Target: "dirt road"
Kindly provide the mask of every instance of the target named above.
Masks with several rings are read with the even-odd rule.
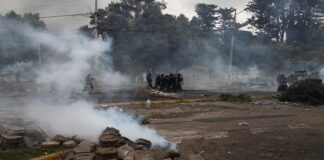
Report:
[[[197,160],[201,159],[210,160],[271,160],[275,159],[292,160],[320,160],[324,159],[324,153],[323,149],[324,145],[324,107],[312,107],[296,104],[291,104],[279,103],[276,99],[256,102],[239,104],[239,103],[212,102],[196,103],[164,104],[156,105],[149,109],[142,107],[127,107],[126,111],[142,114],[149,118],[151,122],[150,126],[156,129],[162,135],[172,142],[178,143],[178,147],[183,156],[182,160]]]

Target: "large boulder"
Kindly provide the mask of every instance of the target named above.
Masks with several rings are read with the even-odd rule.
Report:
[[[109,127],[104,130],[99,138],[100,146],[103,147],[118,147],[124,144],[122,141],[121,135],[120,135],[119,131],[113,128],[109,128]]]
[[[135,149],[127,144],[126,144],[122,146],[117,149],[118,155],[118,159],[123,159],[129,155],[130,154],[134,154],[132,153],[136,150]]]
[[[141,146],[143,146],[147,148],[148,149],[150,149],[152,145],[152,144],[149,140],[143,139],[138,139],[135,141],[136,145]]]
[[[118,158],[118,154],[117,149],[113,147],[103,148],[99,147],[99,149],[98,147],[95,153],[96,153],[96,159],[99,160],[116,160]]]
[[[63,147],[68,148],[72,148],[76,147],[76,142],[72,140],[71,140],[64,142],[62,145]]]
[[[50,140],[55,141],[62,143],[67,141],[70,140],[62,135],[58,134],[59,135],[56,135]]]
[[[5,149],[8,148],[14,148],[21,147],[23,144],[23,138],[22,136],[14,135],[0,135],[0,147]]]
[[[112,134],[121,136],[119,130],[118,130],[114,128],[108,127],[101,133],[104,134]]]

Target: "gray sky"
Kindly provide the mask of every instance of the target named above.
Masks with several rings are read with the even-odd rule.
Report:
[[[0,0],[0,13],[3,14],[13,9],[20,13],[29,12],[39,12],[43,16],[59,15],[79,13],[85,13],[94,10],[94,0]],[[183,12],[186,16],[191,17],[195,15],[194,8],[197,3],[203,3],[214,4],[218,5],[222,7],[232,7],[237,8],[239,12],[244,9],[249,0],[166,0],[168,9],[164,12],[176,15],[178,15]],[[50,29],[59,31],[64,28],[71,29],[75,29],[84,24],[89,23],[89,18],[77,16],[78,17],[67,17],[61,18],[45,19],[46,23]],[[238,15],[238,21],[243,22],[250,14],[243,12]],[[102,8],[106,7],[111,0],[99,0],[99,7]]]

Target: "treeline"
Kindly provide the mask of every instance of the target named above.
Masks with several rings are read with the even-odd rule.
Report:
[[[115,69],[124,73],[136,75],[143,72],[176,72],[193,66],[197,66],[209,70],[227,70],[232,36],[235,38],[234,49],[233,65],[241,71],[247,70],[252,66],[256,66],[266,74],[275,74],[285,71],[289,72],[300,69],[315,70],[322,68],[324,57],[324,25],[323,21],[324,5],[322,0],[251,0],[245,10],[253,15],[244,23],[234,22],[236,9],[232,8],[222,8],[216,5],[200,3],[195,6],[196,16],[189,18],[182,14],[175,16],[163,12],[166,8],[166,3],[154,0],[120,0],[110,2],[105,9],[99,9],[99,32],[104,40],[109,37],[113,38],[112,49],[108,54],[112,57]],[[0,65],[5,65],[23,61],[37,61],[37,48],[29,46],[27,42],[17,33],[1,33],[0,44]],[[0,20],[5,18],[27,23],[39,29],[46,29],[45,23],[39,18],[39,14],[28,13],[21,16],[12,11],[0,17]],[[80,28],[81,32],[92,38],[93,27],[86,25]],[[250,26],[254,28],[249,31],[241,30]]]
[[[29,39],[25,37],[26,36],[12,28],[21,27],[18,31],[25,28],[20,24],[25,23],[33,27],[41,30],[46,29],[46,24],[38,17],[40,17],[38,13],[26,13],[22,15],[18,14],[13,11],[11,11],[4,15],[0,15],[0,69],[8,65],[12,65],[17,63],[32,62],[38,61],[38,47],[33,46]]]
[[[304,69],[315,70],[320,68],[324,59],[323,55],[324,51],[323,1],[319,0],[310,1],[308,0],[254,0],[250,2],[245,10],[254,14],[244,24],[235,23],[234,18],[236,10],[233,8],[222,8],[216,5],[200,3],[196,5],[195,10],[198,15],[190,19],[182,14],[178,16],[162,13],[166,8],[166,4],[153,0],[122,0],[109,3],[107,7],[99,11],[99,31],[103,38],[112,37],[113,41],[112,52],[110,53],[113,57],[116,69],[127,73],[152,72],[157,72],[166,71],[175,72],[193,65],[204,66],[208,69],[209,64],[217,59],[221,59],[224,65],[228,65],[228,61],[232,34],[235,38],[234,58],[233,63],[237,68],[246,69],[252,66],[256,66],[263,71],[270,73],[300,69]],[[241,28],[249,25],[253,26],[255,33],[247,31],[242,31]],[[87,31],[92,31],[88,26],[83,26],[80,30]]]

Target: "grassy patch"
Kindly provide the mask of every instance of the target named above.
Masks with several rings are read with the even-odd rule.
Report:
[[[49,154],[61,151],[63,151],[63,148],[54,148],[50,149],[38,148],[33,148],[29,149],[27,148],[19,148],[17,149],[13,149],[2,151],[0,151],[0,160],[29,160],[29,159],[45,155],[45,153]]]
[[[219,97],[221,101],[232,102],[250,102],[252,101],[252,97],[247,95],[241,94],[237,95],[229,94],[221,94]]]

